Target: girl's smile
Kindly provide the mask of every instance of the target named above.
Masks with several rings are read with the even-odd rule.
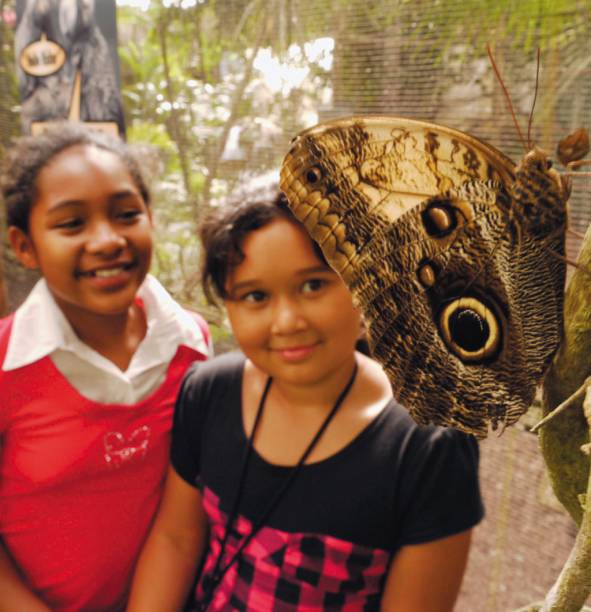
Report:
[[[360,315],[353,305],[350,294],[337,274],[318,258],[304,229],[287,219],[279,218],[252,232],[246,237],[242,245],[245,259],[230,272],[228,278],[226,307],[235,338],[245,354],[259,369],[274,377],[277,383],[312,385],[329,382],[339,387],[344,374],[348,375],[353,365],[354,346],[360,330]]]
[[[312,353],[319,344],[315,343],[313,344],[281,348],[277,348],[271,349],[279,354],[286,362],[293,362],[302,361],[311,355]]]
[[[96,268],[96,269],[77,272],[77,275],[81,278],[86,279],[97,289],[116,291],[125,287],[131,281],[133,269],[138,266],[134,261],[127,263],[122,263],[114,265]]]
[[[105,278],[112,277],[123,272],[129,271],[134,266],[134,262],[122,262],[122,263],[101,267],[91,270],[84,270],[77,273],[81,276]]]
[[[16,228],[11,228],[13,242],[22,262],[30,268],[39,268],[58,304],[74,328],[78,327],[82,318],[96,316],[126,316],[129,308],[133,306],[136,293],[149,270],[152,248],[152,227],[150,214],[137,185],[122,160],[112,152],[89,145],[75,145],[57,154],[39,173],[36,180],[37,196],[31,210],[28,235]]]

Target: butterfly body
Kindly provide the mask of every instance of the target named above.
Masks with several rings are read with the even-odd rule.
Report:
[[[385,116],[371,116],[337,120],[300,133],[282,166],[281,184],[292,209],[320,245],[328,261],[343,278],[364,315],[371,350],[388,375],[395,395],[419,422],[450,425],[483,437],[491,426],[513,424],[531,403],[537,386],[560,342],[565,268],[563,260],[568,189],[540,150],[531,150],[517,166],[498,150],[468,135],[436,124]]]

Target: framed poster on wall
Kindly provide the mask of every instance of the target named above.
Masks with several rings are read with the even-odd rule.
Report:
[[[124,122],[120,95],[115,0],[16,0],[17,22],[15,37],[15,49],[19,90],[22,108],[22,125],[25,133],[38,133],[54,122],[68,119],[92,124],[96,127],[123,136]]]

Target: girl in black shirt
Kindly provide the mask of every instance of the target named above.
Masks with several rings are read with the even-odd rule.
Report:
[[[447,612],[453,609],[467,560],[471,529],[483,516],[477,477],[478,452],[474,439],[452,429],[418,426],[392,398],[390,383],[377,363],[354,349],[362,324],[349,292],[302,227],[280,201],[275,203],[248,203],[208,219],[201,230],[205,253],[203,283],[210,298],[223,300],[240,351],[194,367],[185,380],[176,408],[170,469],[163,502],[137,568],[130,609],[163,611],[182,608],[199,566],[200,574],[191,605],[200,610],[394,610],[398,612]]]

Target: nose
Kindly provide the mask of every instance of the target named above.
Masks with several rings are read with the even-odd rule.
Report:
[[[271,330],[273,334],[284,335],[304,330],[307,325],[304,314],[297,300],[289,297],[282,297],[277,299],[272,312],[272,323]]]
[[[90,228],[90,231],[86,246],[88,253],[110,255],[120,252],[126,245],[126,239],[107,219],[93,224]]]

